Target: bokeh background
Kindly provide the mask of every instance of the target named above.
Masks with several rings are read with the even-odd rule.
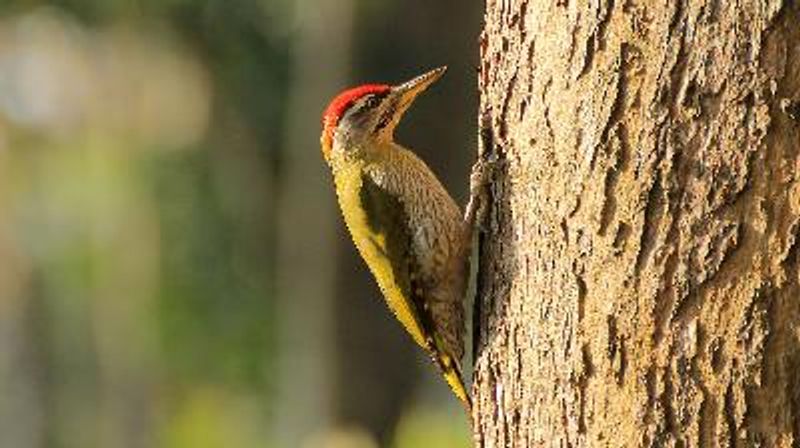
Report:
[[[0,0],[0,448],[55,447],[468,447],[468,420],[433,368],[384,308],[377,289],[349,241],[337,212],[329,175],[319,153],[320,113],[333,95],[347,86],[368,81],[399,82],[438,65],[449,65],[448,74],[414,105],[398,132],[398,139],[419,151],[463,204],[475,141],[477,37],[481,26],[482,3],[446,0]]]

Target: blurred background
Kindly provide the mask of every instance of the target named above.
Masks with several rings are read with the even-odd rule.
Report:
[[[475,150],[477,36],[481,26],[482,2],[399,0],[1,0],[0,5],[0,447],[468,447],[468,419],[435,370],[385,309],[376,287],[351,244],[336,209],[330,178],[319,152],[320,115],[330,98],[343,88],[367,81],[400,82],[436,66],[449,65],[448,74],[417,102],[398,131],[398,139],[419,152],[462,204],[466,194],[468,166]]]

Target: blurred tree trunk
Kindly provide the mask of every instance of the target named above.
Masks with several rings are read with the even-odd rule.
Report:
[[[481,139],[483,148],[500,158],[491,191],[493,202],[482,246],[477,309],[478,340],[474,390],[474,430],[478,447],[576,446],[798,446],[800,440],[800,91],[800,7],[797,2],[763,1],[725,2],[700,0],[693,2],[488,0],[481,49]]]
[[[294,18],[297,31],[293,44],[292,86],[289,95],[286,144],[278,204],[277,284],[278,348],[274,429],[278,446],[314,446],[324,439],[334,423],[334,382],[331,378],[336,366],[332,338],[334,328],[335,304],[334,296],[335,272],[333,261],[336,253],[335,228],[317,225],[334,215],[333,202],[327,199],[330,192],[330,180],[319,151],[319,133],[317,121],[308,116],[308,111],[320,110],[322,101],[343,84],[350,64],[353,8],[352,0],[327,1],[303,0],[294,3]]]

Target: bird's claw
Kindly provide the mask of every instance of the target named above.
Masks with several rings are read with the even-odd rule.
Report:
[[[496,154],[482,154],[473,165],[470,177],[470,196],[466,211],[465,219],[471,227],[476,227],[481,231],[485,230],[485,220],[489,205],[488,188],[498,161]]]

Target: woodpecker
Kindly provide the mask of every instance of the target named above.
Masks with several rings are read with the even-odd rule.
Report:
[[[335,97],[324,112],[321,145],[323,157],[331,170],[340,209],[355,246],[376,280],[388,306],[416,343],[428,353],[457,397],[470,409],[471,403],[461,372],[465,330],[464,307],[475,213],[471,199],[464,214],[428,166],[412,152],[394,141],[394,129],[416,97],[442,76],[447,67],[440,67],[399,85],[369,84],[347,90]]]

